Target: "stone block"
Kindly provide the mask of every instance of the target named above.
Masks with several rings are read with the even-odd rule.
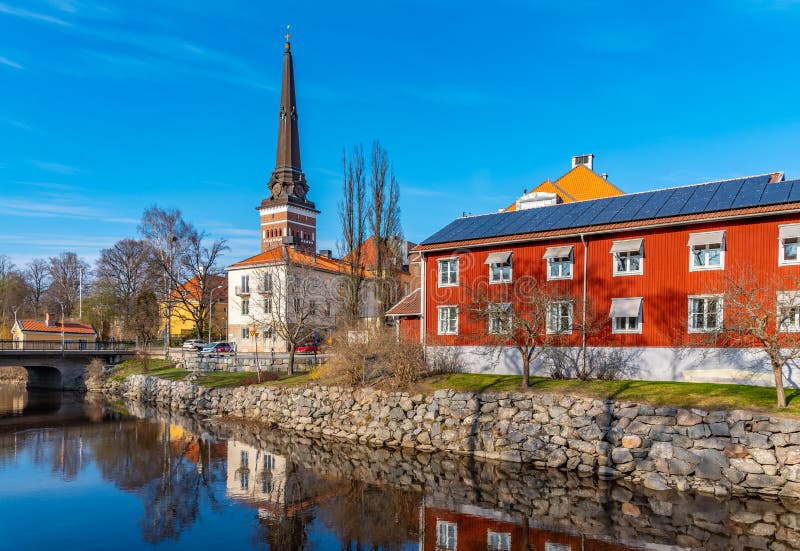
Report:
[[[723,452],[727,457],[732,458],[743,458],[747,457],[748,453],[746,448],[743,444],[735,443],[729,443],[724,446]]]
[[[666,482],[666,480],[661,474],[655,473],[647,473],[642,476],[642,482],[645,488],[656,491],[664,491],[670,489]]]
[[[711,436],[711,431],[708,425],[704,424],[699,424],[688,427],[687,436],[693,440],[702,439],[706,438]]]
[[[750,454],[753,460],[762,465],[776,465],[777,461],[776,457],[772,450],[761,449],[759,448],[755,448],[750,450]]]
[[[748,474],[744,481],[742,483],[745,487],[761,489],[768,488],[772,488],[779,489],[784,485],[785,481],[779,476],[760,474]]]
[[[800,464],[800,446],[786,446],[788,447],[776,448],[775,451],[779,463],[785,465],[793,465]]]
[[[674,459],[669,460],[668,466],[669,474],[671,475],[686,476],[690,474],[694,471],[693,465],[682,460],[673,458]]]
[[[650,449],[649,457],[655,459],[671,459],[673,456],[673,447],[671,443],[665,442],[654,442]]]
[[[556,449],[550,453],[547,457],[547,466],[551,468],[559,468],[563,466],[567,463],[568,459],[567,455],[564,451],[560,449]]]
[[[684,426],[693,426],[702,423],[703,419],[702,416],[685,409],[681,409],[677,411],[676,418],[677,425]]]
[[[638,448],[642,446],[642,440],[640,436],[634,435],[630,435],[622,437],[621,443],[624,448]]]
[[[730,432],[728,424],[724,422],[718,423],[710,423],[709,426],[712,435],[717,436],[723,436],[725,437],[730,436]]]
[[[633,461],[633,457],[629,449],[624,447],[619,448],[615,448],[612,450],[611,457],[612,461],[617,464],[622,463],[627,463]]]
[[[731,467],[744,473],[753,474],[762,474],[764,471],[761,465],[751,459],[741,459],[731,458],[730,463]]]

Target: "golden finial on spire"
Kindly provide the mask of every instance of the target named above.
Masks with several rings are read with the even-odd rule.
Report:
[[[286,42],[285,45],[285,49],[288,53],[290,50],[290,40],[289,40],[291,36],[289,32],[290,28],[290,25],[287,25],[286,28],[287,31],[285,35]]]

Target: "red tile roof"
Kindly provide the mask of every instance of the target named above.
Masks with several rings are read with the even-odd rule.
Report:
[[[201,288],[200,281],[198,276],[194,276],[185,283],[181,288],[173,290],[172,293],[175,298],[179,298],[181,293],[185,292],[189,300],[198,300],[201,294]],[[209,276],[207,283],[207,291],[218,286],[227,287],[227,277],[223,276]],[[227,302],[227,295],[220,292],[218,298],[215,294],[215,302]]]
[[[418,287],[387,311],[387,315],[392,316],[408,316],[421,315],[421,295],[420,290]]]
[[[62,333],[61,322],[57,322],[49,327],[44,321],[29,319],[17,320],[21,330],[27,332]],[[77,323],[67,322],[64,325],[64,334],[77,334],[96,335],[96,332],[91,325]]]

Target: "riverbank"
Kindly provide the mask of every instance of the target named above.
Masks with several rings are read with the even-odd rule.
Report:
[[[205,416],[233,416],[279,428],[381,448],[407,448],[425,452],[443,451],[485,459],[528,464],[539,469],[550,468],[605,479],[625,479],[653,490],[690,490],[717,495],[767,495],[800,498],[800,421],[740,410],[724,411],[687,410],[628,402],[553,395],[509,392],[460,392],[442,389],[427,395],[308,385],[304,388],[253,386],[230,388],[207,388],[189,381],[173,381],[135,374],[110,388],[129,399]]]

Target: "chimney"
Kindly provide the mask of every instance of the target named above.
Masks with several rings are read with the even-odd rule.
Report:
[[[572,168],[582,165],[593,171],[593,162],[594,154],[586,154],[584,155],[578,155],[572,157]]]
[[[332,250],[325,249],[319,251],[319,254],[327,258],[332,258]]]
[[[45,322],[46,326],[51,327],[55,327],[57,324],[57,318],[56,314],[47,312],[46,315]]]
[[[608,180],[608,173],[602,173],[601,176],[604,180]]]

